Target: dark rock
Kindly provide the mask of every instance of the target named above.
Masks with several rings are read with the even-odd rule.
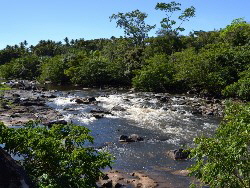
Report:
[[[125,135],[121,135],[119,139],[120,142],[129,142],[129,137]]]
[[[90,104],[90,102],[86,100],[77,98],[76,100],[75,98],[75,102],[78,104]]]
[[[51,121],[47,123],[45,123],[45,126],[48,126],[50,129],[53,125],[58,124],[67,125],[68,122],[64,120],[53,120],[55,121]]]
[[[183,160],[187,159],[190,153],[190,151],[181,149],[175,149],[177,150],[173,150],[167,151],[167,155],[173,159],[176,160]]]
[[[117,188],[121,188],[123,185],[119,183],[116,183],[114,187]]]
[[[115,111],[126,111],[126,109],[122,107],[117,105],[118,106],[115,106],[110,110]]]
[[[194,109],[190,112],[194,115],[202,115],[202,111],[199,109]]]
[[[91,115],[97,119],[103,118],[105,116],[103,114],[95,113],[94,113]]]
[[[16,98],[20,97],[20,95],[16,93],[15,94],[14,92],[13,97]]]
[[[1,165],[0,172],[0,187],[3,188],[17,188],[24,187],[21,185],[25,185],[25,187],[33,188],[35,187],[34,185],[29,178],[23,167],[16,163],[15,160],[13,160],[11,156],[1,148],[0,149],[0,167]]]
[[[97,110],[91,110],[90,113],[104,114],[112,114],[110,112],[99,109]]]
[[[90,97],[87,99],[90,103],[96,101],[96,98],[94,97]]]
[[[129,136],[129,139],[135,142],[139,141],[143,141],[143,138],[141,137],[137,134],[133,134]]]
[[[16,114],[11,114],[10,116],[11,118],[22,117],[20,115]]]
[[[162,102],[168,102],[170,98],[166,96],[164,96],[160,98],[159,101]]]
[[[102,185],[103,188],[112,188],[113,187],[113,183],[111,179],[110,181],[107,182]]]
[[[134,142],[143,141],[143,138],[141,137],[137,134],[133,134],[129,136],[123,135],[121,135],[119,141],[122,142]]]
[[[108,180],[109,178],[108,174],[106,174],[101,178],[104,180]]]
[[[48,95],[47,98],[57,98],[57,96],[52,94],[50,95]]]

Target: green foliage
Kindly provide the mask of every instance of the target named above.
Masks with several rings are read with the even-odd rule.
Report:
[[[182,25],[185,21],[189,21],[189,19],[195,16],[195,8],[192,6],[188,8],[187,8],[182,12],[178,18],[180,21],[180,22],[179,26],[178,26],[174,28],[174,27],[177,23],[177,21],[172,19],[173,12],[174,13],[178,11],[181,11],[181,4],[174,1],[173,1],[169,3],[157,3],[156,8],[154,9],[163,11],[166,13],[166,17],[162,19],[161,24],[161,29],[157,32],[159,36],[170,35],[176,35],[176,36],[181,32],[185,30],[182,26]]]
[[[176,53],[172,55],[171,60],[175,65],[175,68],[177,72],[175,76],[177,80],[181,81],[187,84],[190,88],[195,87],[202,90],[206,90],[211,93],[216,94],[220,94],[222,89],[223,89],[228,85],[232,83],[237,80],[240,72],[245,69],[250,59],[249,52],[249,47],[240,47],[232,48],[226,44],[221,43],[219,44],[207,45],[198,52],[193,48],[189,48],[182,52]]]
[[[68,67],[67,59],[62,56],[63,55],[59,55],[52,58],[44,58],[43,61],[41,68],[41,74],[39,78],[39,80],[43,82],[48,81],[52,82],[53,83],[64,83],[68,81],[69,79],[64,73],[64,72]]]
[[[221,33],[221,37],[227,42],[233,46],[240,46],[248,44],[250,44],[250,24],[245,22],[243,18],[239,18],[232,21],[231,25],[228,25]]]
[[[174,70],[173,72],[173,68],[170,63],[169,65],[168,57],[164,55],[157,55],[152,58],[151,58],[147,61],[148,65],[144,66],[139,72],[138,70],[136,75],[133,79],[133,86],[137,89],[139,89],[149,91],[166,91],[173,86],[173,76]]]
[[[86,147],[85,142],[93,143],[93,138],[88,135],[89,130],[84,127],[70,124],[66,125],[55,125],[50,129],[38,125],[31,122],[23,128],[9,128],[0,123],[0,143],[5,143],[4,149],[10,153],[16,155],[20,155],[23,157],[22,164],[34,183],[39,187],[49,187],[53,188],[70,187],[74,188],[85,187],[95,187],[96,180],[102,175],[101,169],[105,168],[106,166],[110,166],[112,158],[108,153],[102,152],[98,152],[90,147]]]
[[[10,62],[0,66],[0,74],[2,78],[9,79],[25,79],[32,80],[39,76],[40,74],[40,69],[41,59],[38,57],[34,55],[28,55],[18,58],[14,59]]]
[[[132,38],[134,41],[135,45],[144,45],[144,41],[148,36],[148,32],[154,28],[155,28],[155,24],[154,26],[147,25],[144,20],[147,18],[147,14],[142,12],[137,9],[138,10],[131,11],[133,12],[121,13],[113,14],[110,18],[111,22],[113,20],[117,20],[116,23],[118,25],[116,26],[124,29],[124,33],[125,37],[130,38]]]
[[[250,188],[250,119],[250,104],[234,104],[227,107],[225,111],[225,115],[224,119],[221,124],[218,128],[215,135],[211,138],[202,137],[194,139],[197,146],[191,151],[192,157],[196,160],[196,164],[192,166],[191,170],[191,174],[197,178],[205,184],[209,184],[213,188],[218,187],[239,188],[237,187],[246,188]]]
[[[241,99],[248,100],[250,100],[250,70],[248,69],[240,74],[241,76],[241,77],[238,81],[233,83],[233,84],[228,85],[222,92],[224,96],[231,97],[237,97]]]

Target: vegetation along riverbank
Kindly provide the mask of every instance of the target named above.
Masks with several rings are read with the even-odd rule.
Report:
[[[38,44],[29,46],[26,41],[0,50],[0,76],[5,82],[1,84],[0,99],[0,122],[1,164],[6,165],[3,169],[11,169],[8,173],[9,182],[5,181],[0,182],[0,187],[10,187],[10,181],[15,188],[25,184],[31,187],[99,187],[159,187],[163,185],[142,173],[136,172],[128,177],[117,171],[108,172],[105,177],[102,170],[107,167],[111,167],[115,159],[111,154],[88,145],[94,141],[89,129],[83,126],[74,125],[56,110],[48,106],[48,101],[59,96],[55,91],[48,91],[37,84],[71,85],[100,88],[111,87],[134,88],[129,92],[151,92],[145,100],[155,99],[158,106],[154,107],[170,113],[190,113],[190,115],[205,117],[216,116],[223,118],[214,135],[197,137],[194,141],[192,148],[179,148],[168,153],[176,160],[183,156],[183,152],[195,161],[191,168],[181,171],[170,171],[174,174],[189,174],[195,177],[193,187],[205,185],[212,187],[250,187],[250,107],[249,103],[250,93],[250,24],[241,18],[233,20],[231,24],[222,29],[210,31],[194,31],[185,36],[180,33],[185,30],[181,23],[191,20],[195,15],[195,7],[190,7],[183,10],[180,3],[172,2],[168,3],[157,3],[154,9],[165,13],[155,37],[149,37],[148,33],[156,26],[146,24],[147,14],[138,10],[125,13],[118,13],[110,16],[110,21],[115,21],[118,27],[124,29],[124,36],[118,38],[85,40],[64,38],[64,41],[40,40]],[[112,116],[115,110],[123,112],[128,110],[118,105],[107,111],[100,109],[90,110],[91,118],[100,119],[107,116]],[[70,99],[69,103],[75,105],[96,105],[99,101],[94,96],[84,97],[75,97]],[[140,135],[133,134],[129,136],[122,135],[120,141],[125,142],[144,142]],[[15,164],[6,152],[18,157],[22,166]],[[186,106],[185,111],[178,111],[175,106]],[[172,19],[172,14],[178,15],[176,20]],[[128,98],[122,99],[127,102],[134,101]],[[175,187],[166,182],[164,186]],[[171,99],[173,95],[184,94]],[[70,107],[62,110],[70,111]],[[5,173],[0,171],[2,177]],[[102,177],[98,184],[95,183]]]

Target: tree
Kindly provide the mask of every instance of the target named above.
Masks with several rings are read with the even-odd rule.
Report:
[[[219,187],[236,188],[250,188],[250,133],[250,104],[239,104],[235,103],[226,107],[224,119],[216,131],[216,133],[213,137],[209,138],[204,137],[196,138],[195,141],[196,147],[191,150],[192,157],[196,160],[196,164],[193,165],[191,169],[191,174],[197,178],[202,182],[211,186],[211,188]]]
[[[4,148],[9,153],[23,156],[22,165],[34,183],[39,187],[55,188],[66,187],[74,188],[85,187],[96,187],[96,181],[102,174],[101,170],[110,165],[113,158],[108,153],[96,151],[91,147],[87,147],[87,144],[93,143],[93,138],[87,133],[91,132],[87,128],[70,124],[66,125],[54,125],[49,129],[46,127],[39,126],[35,123],[31,122],[22,128],[9,128],[0,123],[0,142],[1,144],[5,143]]]
[[[178,18],[180,20],[180,24],[176,27],[174,29],[174,27],[177,23],[176,21],[172,19],[172,17],[173,13],[177,11],[181,11],[181,7],[180,9],[181,4],[173,1],[169,3],[157,3],[157,4],[155,8],[156,10],[160,10],[166,12],[166,17],[162,19],[161,24],[161,29],[156,33],[159,35],[176,35],[176,36],[181,32],[185,30],[182,26],[182,25],[185,21],[189,21],[189,19],[195,16],[195,8],[192,6],[188,8],[185,9]]]
[[[118,12],[118,14],[114,14],[111,16],[110,17],[110,21],[115,20],[116,20],[117,27],[123,28],[125,37],[133,39],[136,46],[139,46],[144,45],[144,41],[148,36],[148,32],[153,29],[155,28],[155,26],[147,25],[144,20],[146,19],[148,15],[147,14],[142,12],[137,9],[131,12],[123,13]]]

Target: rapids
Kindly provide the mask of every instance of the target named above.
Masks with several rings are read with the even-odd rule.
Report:
[[[166,151],[182,147],[192,146],[192,142],[195,137],[203,135],[212,135],[220,120],[214,117],[197,115],[193,115],[190,108],[185,101],[197,100],[195,97],[182,95],[178,96],[174,96],[166,94],[140,93],[134,93],[121,91],[119,92],[114,92],[99,90],[89,89],[87,90],[79,90],[63,91],[57,92],[58,97],[49,101],[48,105],[63,114],[64,119],[73,123],[87,127],[91,130],[91,135],[95,138],[94,148],[102,150],[106,150],[113,154],[116,159],[113,168],[127,172],[138,171],[143,171],[159,179],[165,179],[173,183],[173,187],[188,187],[191,181],[189,177],[183,176],[174,172],[184,169],[192,164],[191,160],[183,161],[175,161],[166,156]],[[144,141],[131,143],[120,143],[118,138],[122,135],[130,135],[137,134],[145,139]],[[94,104],[78,104],[72,99],[79,98],[83,98],[88,96],[94,96],[98,102]],[[100,119],[94,118],[89,111],[99,109],[111,112]],[[167,101],[160,101],[164,96]]]

